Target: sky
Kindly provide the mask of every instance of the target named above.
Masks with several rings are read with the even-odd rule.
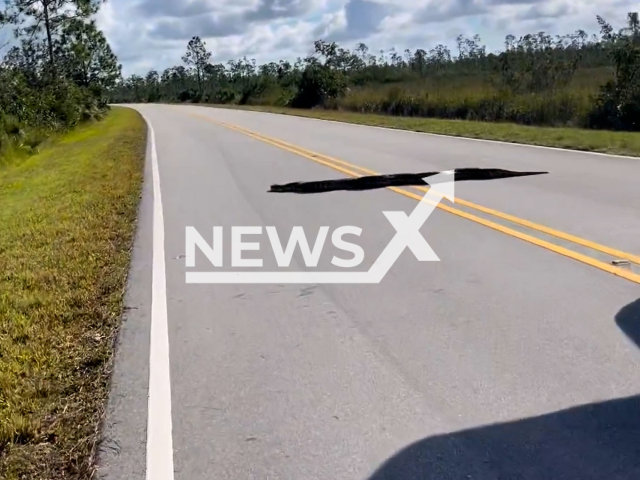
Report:
[[[361,41],[369,46],[371,52],[422,48],[428,50],[440,42],[453,48],[457,34],[472,36],[478,33],[489,52],[500,49],[507,34],[520,35],[542,31],[552,34],[566,34],[582,29],[590,33],[598,33],[596,15],[600,15],[617,27],[622,26],[627,12],[639,9],[637,0],[107,0],[98,15],[98,22],[123,66],[123,75],[142,74],[153,68],[159,71],[180,63],[190,37],[198,35],[205,41],[215,63],[246,57],[261,63],[284,59],[293,60],[311,53],[314,41],[321,38],[351,49]]]

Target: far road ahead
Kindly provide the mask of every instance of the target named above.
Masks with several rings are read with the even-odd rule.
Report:
[[[158,167],[155,186],[151,148],[127,299],[128,311],[120,339],[102,451],[102,478],[113,480],[191,480],[557,480],[638,480],[640,471],[640,160],[419,134],[253,112],[190,106],[135,105],[153,126]],[[293,226],[303,226],[312,243],[320,227],[361,226],[362,238],[344,237],[364,247],[366,270],[396,232],[382,211],[412,211],[424,192],[414,188],[301,195],[267,192],[272,184],[340,178],[353,174],[416,172],[478,167],[549,171],[549,175],[456,184],[456,204],[444,200],[420,231],[442,261],[420,263],[407,248],[379,285],[280,284],[252,285],[186,284],[185,272],[214,269],[199,253],[195,270],[185,265],[185,228],[192,225],[211,243],[212,226],[224,226],[225,266],[229,264],[231,226],[263,226],[263,235],[242,237],[245,242],[260,242],[260,252],[243,252],[245,258],[264,258],[265,267],[276,268],[264,227],[274,225],[285,243]],[[326,247],[318,266],[327,269],[333,254],[348,259],[347,253]],[[299,249],[292,264],[302,266]],[[616,260],[629,260],[629,265],[613,266]]]

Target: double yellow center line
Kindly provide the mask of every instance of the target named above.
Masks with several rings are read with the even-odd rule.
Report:
[[[488,220],[439,202],[437,207],[445,211],[554,252],[631,281],[640,284],[640,275],[627,270],[541,239]],[[352,177],[359,177],[365,175],[379,175],[379,173],[369,169],[297,146],[284,141],[251,131],[247,129],[215,120],[205,115],[191,113],[187,115],[236,131],[253,138],[303,157],[338,171]],[[455,202],[460,205],[563,240],[621,259],[640,265],[640,256],[635,255],[569,234],[511,215],[467,201],[456,197]],[[403,188],[393,187],[386,187],[390,190],[410,198],[421,201],[424,196]],[[429,188],[416,186],[410,189],[426,192]]]

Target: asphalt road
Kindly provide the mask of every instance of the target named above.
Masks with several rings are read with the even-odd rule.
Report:
[[[640,160],[418,134],[259,113],[199,107],[136,105],[154,128],[159,182],[154,185],[151,147],[127,297],[127,314],[120,340],[100,459],[102,479],[163,480],[243,479],[314,480],[512,479],[615,480],[640,478],[640,291],[638,266],[622,267],[622,276],[605,270],[619,255],[640,256]],[[197,254],[196,269],[185,265],[185,228],[192,225],[210,242],[212,226],[224,226],[225,270],[229,271],[231,226],[274,226],[285,242],[293,226],[303,226],[312,242],[320,227],[361,226],[360,244],[366,255],[360,270],[366,270],[396,233],[382,211],[413,211],[417,200],[390,190],[299,195],[267,192],[271,184],[345,177],[337,160],[382,174],[476,167],[550,171],[548,175],[456,184],[456,196],[468,203],[441,202],[463,214],[436,208],[420,230],[441,261],[420,263],[407,248],[379,284],[186,284],[185,272],[214,270],[203,255]],[[243,252],[245,258],[264,258],[264,270],[277,268],[264,230],[262,236],[246,236],[244,241],[260,241],[260,252]],[[331,256],[350,257],[328,245],[317,268],[329,269]],[[291,269],[304,270],[302,256],[297,251]],[[533,229],[520,219],[537,223]]]

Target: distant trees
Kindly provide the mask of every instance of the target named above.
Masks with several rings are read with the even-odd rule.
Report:
[[[193,67],[196,73],[198,84],[198,95],[202,96],[202,75],[211,57],[211,52],[206,50],[206,44],[198,36],[194,36],[188,43],[186,54],[181,59],[189,66]]]
[[[394,48],[376,53],[361,42],[352,51],[332,42],[316,40],[311,55],[292,62],[284,60],[257,65],[255,60],[245,57],[222,64],[211,64],[212,55],[199,37],[192,37],[183,60],[186,65],[169,68],[160,77],[127,79],[111,90],[113,101],[201,101],[217,103],[265,104],[311,108],[319,106],[368,112],[498,121],[512,121],[526,124],[587,126],[597,128],[639,129],[635,107],[638,88],[638,15],[629,14],[627,27],[616,33],[603,20],[600,38],[580,30],[568,35],[552,36],[542,32],[520,36],[507,35],[502,51],[488,52],[480,37],[458,35],[453,53],[447,46],[439,44],[429,49],[419,48],[398,53]]]
[[[583,31],[579,31],[573,34],[554,38],[541,32],[536,35],[526,35],[518,40],[510,34],[505,41],[505,51],[498,55],[499,67],[503,85],[515,93],[525,91],[545,91],[569,85],[583,57],[585,50],[591,45],[587,39],[587,34]]]

